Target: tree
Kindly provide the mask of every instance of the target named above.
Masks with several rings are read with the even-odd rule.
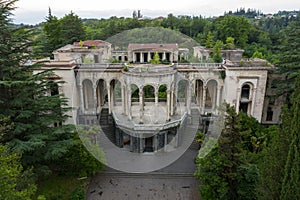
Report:
[[[286,93],[289,97],[293,91],[294,87],[295,79],[300,69],[300,36],[299,38],[300,32],[300,16],[297,21],[291,22],[289,26],[282,32],[281,37],[281,43],[278,50],[278,60],[275,64],[277,67],[277,73],[281,74],[287,78],[283,81],[277,82],[276,85],[278,94]]]
[[[30,179],[32,174],[30,170],[24,171],[20,161],[20,155],[11,152],[7,146],[0,144],[0,199],[29,199],[34,194],[36,190],[36,186],[34,183],[33,179]],[[9,118],[5,117],[6,118],[0,118],[0,138],[10,130],[13,128],[13,124],[9,124]]]
[[[86,35],[83,25],[83,24],[78,15],[75,15],[72,11],[70,14],[66,15],[61,19],[60,18],[61,24],[61,31],[63,44],[72,44],[72,43],[77,41],[84,40]]]
[[[235,39],[235,43],[237,46],[242,48],[246,46],[248,39],[249,33],[251,29],[251,25],[248,19],[243,16],[242,17],[227,15],[224,16],[217,19],[216,24],[216,31],[219,39],[223,41],[226,41],[227,37],[232,37]]]
[[[46,46],[49,54],[50,54],[55,50],[67,44],[71,44],[76,41],[84,40],[86,36],[86,33],[82,22],[79,17],[72,12],[69,14],[64,16],[63,18],[59,19],[55,16],[52,15],[50,8],[49,9],[49,13],[43,26],[43,29],[45,33],[47,41],[46,42]]]
[[[216,146],[205,158],[197,158],[197,169],[194,175],[199,179],[200,185],[200,191],[202,199],[256,199],[256,191],[255,189],[258,178],[258,170],[255,164],[248,162],[245,158],[245,153],[242,147],[243,145],[243,140],[241,132],[242,115],[235,112],[235,108],[228,105],[227,104],[226,109],[225,126],[221,133],[220,137]]]
[[[153,57],[150,61],[152,64],[159,64],[160,62],[160,58],[158,53],[156,51]]]
[[[20,161],[20,156],[14,153],[11,153],[7,147],[1,144],[0,145],[0,199],[17,199],[26,200],[31,199],[32,195],[36,192],[36,185],[30,181],[28,176],[30,176],[30,171],[24,171]]]
[[[223,42],[219,40],[215,43],[215,44],[213,48],[212,57],[213,61],[217,63],[221,63],[223,59],[222,58],[221,50],[224,46]]]
[[[61,23],[56,16],[53,16],[51,12],[51,10],[49,7],[49,13],[45,23],[43,25],[43,31],[45,34],[46,38],[45,45],[44,43],[46,52],[50,55],[52,55],[52,52],[62,46],[63,42],[61,32]]]
[[[214,44],[214,41],[212,33],[209,31],[207,35],[206,41],[205,42],[205,46],[208,48],[212,48]]]
[[[300,115],[300,72],[298,75],[295,85],[295,89],[292,96],[292,106],[290,110],[292,114],[291,121],[287,122],[290,127],[290,134],[289,134],[291,138],[289,146],[288,154],[285,166],[284,175],[281,191],[280,199],[285,200],[300,199],[300,187],[299,189],[300,181],[300,138],[299,133],[300,127],[300,123],[299,119]]]
[[[44,71],[36,64],[31,65],[27,63],[31,57],[29,50],[30,43],[28,32],[21,28],[17,29],[13,28],[10,23],[10,13],[14,8],[13,6],[16,1],[12,0],[2,2],[0,9],[0,42],[1,46],[0,51],[0,117],[9,117],[10,123],[14,125],[12,129],[5,133],[0,140],[0,144],[6,144],[16,153],[22,153],[21,161],[24,167],[47,165],[51,161],[58,159],[63,156],[74,143],[70,138],[73,134],[73,126],[63,124],[68,117],[65,112],[71,109],[67,107],[67,100],[61,95],[57,93],[60,82],[56,83],[47,77],[55,77],[52,71]],[[40,73],[33,73],[34,70],[40,70]]]

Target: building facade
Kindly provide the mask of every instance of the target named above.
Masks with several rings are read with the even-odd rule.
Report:
[[[196,63],[183,63],[182,60],[188,60],[189,50],[180,48],[175,44],[129,44],[127,51],[113,51],[110,43],[98,40],[80,42],[65,46],[54,52],[54,59],[46,63],[43,68],[53,69],[57,76],[57,80],[62,80],[66,82],[61,86],[59,92],[64,94],[69,100],[69,104],[73,109],[69,123],[89,125],[96,125],[100,124],[103,130],[114,144],[121,148],[127,149],[132,152],[143,152],[147,151],[154,152],[176,148],[181,144],[183,137],[179,130],[186,123],[191,122],[190,126],[198,127],[201,122],[201,117],[217,115],[219,106],[225,101],[235,107],[237,112],[242,111],[256,118],[260,123],[271,119],[270,123],[278,123],[278,116],[267,117],[268,111],[265,100],[267,86],[268,72],[273,68],[266,60],[256,59],[242,59],[243,50],[222,50],[223,63],[210,63],[210,50],[202,47],[194,47],[193,56],[202,62]],[[159,57],[162,64],[150,64],[156,53]],[[191,115],[196,121],[190,122]]]

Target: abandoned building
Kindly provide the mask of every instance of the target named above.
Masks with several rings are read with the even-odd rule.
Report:
[[[54,51],[54,59],[50,59],[42,68],[52,68],[57,75],[56,79],[66,81],[59,89],[69,100],[69,106],[75,108],[69,113],[72,117],[67,123],[83,124],[87,125],[100,124],[103,130],[109,132],[108,137],[117,146],[132,152],[156,152],[162,149],[179,147],[182,135],[178,134],[178,129],[189,116],[212,116],[218,114],[218,108],[224,101],[235,107],[237,112],[242,111],[254,117],[259,121],[265,124],[273,124],[279,122],[280,105],[276,107],[276,102],[271,98],[266,98],[268,73],[273,68],[267,61],[259,59],[248,59],[242,58],[243,50],[222,50],[223,63],[216,63],[210,62],[210,50],[203,47],[194,47],[193,56],[199,60],[199,63],[189,63],[179,62],[183,60],[188,60],[189,50],[184,48],[179,48],[177,44],[129,44],[127,51],[114,51],[110,43],[99,40],[90,40],[67,45]],[[152,61],[155,55],[159,56],[161,64],[153,64]]]

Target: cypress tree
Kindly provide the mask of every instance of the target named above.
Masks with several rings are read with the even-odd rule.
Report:
[[[300,72],[298,75],[295,85],[295,89],[292,96],[292,105],[291,109],[292,117],[290,124],[289,122],[290,130],[291,142],[290,142],[287,160],[285,166],[283,184],[282,182],[281,194],[280,199],[287,200],[300,199],[300,160],[299,156],[300,148],[300,138],[299,134],[300,126],[300,120],[299,122],[300,116]]]

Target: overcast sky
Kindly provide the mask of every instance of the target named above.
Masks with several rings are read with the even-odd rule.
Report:
[[[201,15],[207,17],[218,16],[224,14],[224,11],[228,11],[230,10],[234,11],[241,7],[246,9],[250,8],[254,8],[263,12],[264,13],[275,13],[280,10],[300,10],[300,0],[179,0],[117,0],[21,0],[16,4],[17,8],[14,14],[14,23],[35,24],[46,20],[44,19],[48,14],[48,8],[50,7],[54,16],[62,17],[71,11],[83,18],[108,18],[112,16],[125,17],[131,17],[133,10],[141,10],[142,14],[149,17],[167,16],[168,13],[172,13],[175,15],[193,15],[197,16]]]

